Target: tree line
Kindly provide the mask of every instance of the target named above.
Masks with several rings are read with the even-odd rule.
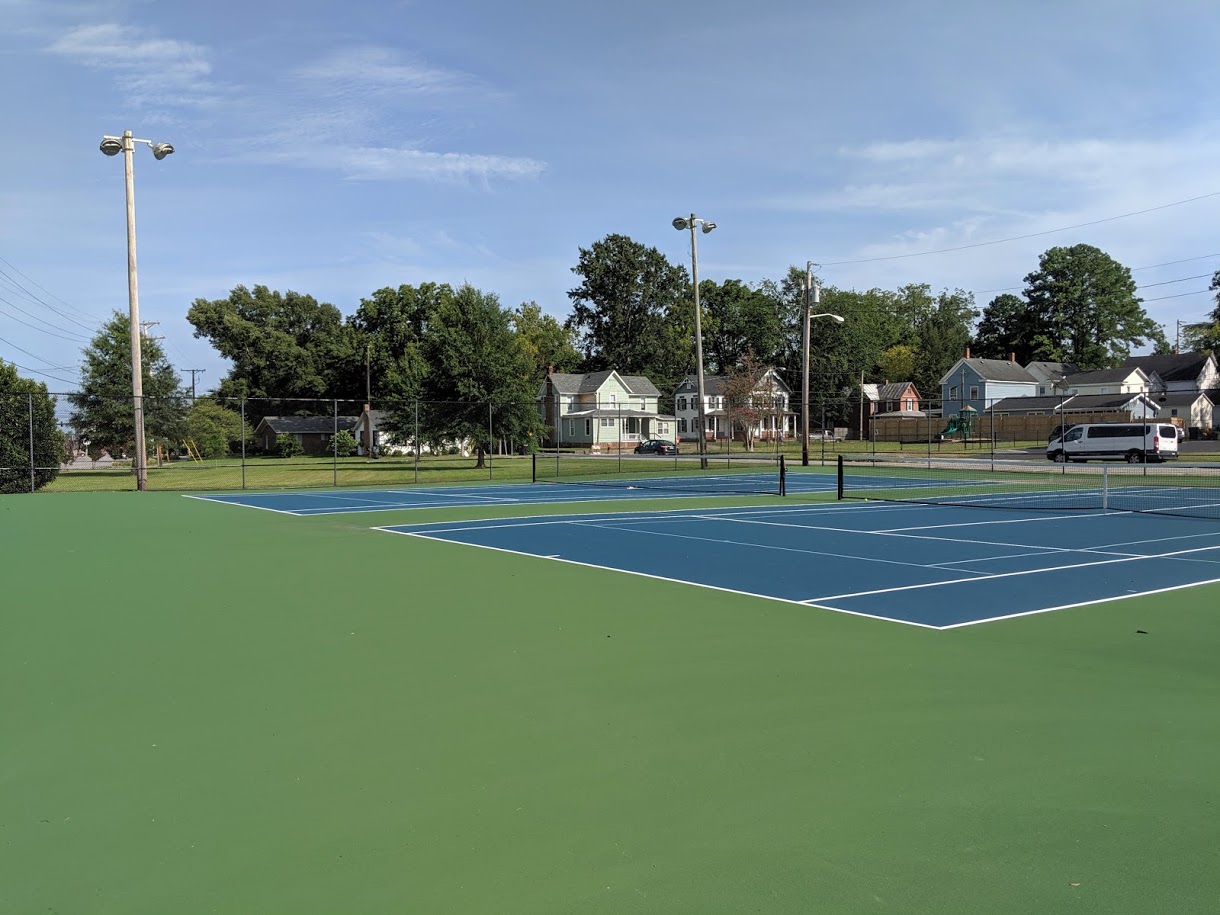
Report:
[[[362,299],[350,315],[305,293],[239,285],[221,300],[195,299],[186,314],[196,337],[207,340],[232,366],[208,396],[192,400],[183,394],[178,377],[155,339],[144,342],[146,421],[150,442],[176,443],[188,436],[215,452],[251,433],[231,411],[233,402],[248,401],[247,424],[258,423],[261,399],[334,399],[391,404],[419,402],[423,414],[389,411],[387,428],[472,441],[480,459],[497,435],[527,445],[546,434],[532,405],[538,384],[549,367],[561,372],[610,370],[649,377],[666,396],[694,370],[694,301],[687,267],[624,235],[611,234],[578,251],[566,320],[553,317],[532,301],[507,309],[492,292],[434,283],[381,288]],[[1072,362],[1084,370],[1118,365],[1137,346],[1169,351],[1164,332],[1144,311],[1129,269],[1095,247],[1082,244],[1046,250],[1019,295],[1002,293],[979,310],[971,292],[913,283],[892,289],[855,290],[819,284],[819,311],[841,315],[845,322],[818,321],[811,330],[811,393],[831,410],[846,410],[860,381],[912,381],[924,396],[939,394],[939,380],[969,345],[976,356]],[[793,265],[783,277],[752,283],[734,279],[700,282],[705,371],[726,376],[746,365],[773,366],[794,390],[799,388],[802,369],[801,318],[809,292],[805,271]],[[127,316],[118,311],[84,350],[80,391],[70,394],[72,427],[97,448],[124,452],[132,440]],[[1220,336],[1220,292],[1215,314],[1187,331],[1192,343],[1215,346]],[[1219,270],[1211,288],[1220,291]]]

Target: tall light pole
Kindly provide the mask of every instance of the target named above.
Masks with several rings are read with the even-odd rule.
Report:
[[[802,321],[802,348],[803,352],[802,375],[802,466],[809,466],[809,418],[810,348],[811,322],[813,318],[827,317],[840,324],[845,320],[839,315],[827,313],[811,314],[811,303],[818,303],[820,299],[820,289],[815,282],[813,274],[813,262],[807,261],[805,298]]]
[[[701,319],[697,254],[696,227],[701,226],[704,234],[710,233],[717,225],[713,222],[697,218],[694,213],[689,218],[677,217],[672,221],[673,228],[680,231],[689,229],[691,237],[692,271],[694,296],[695,335],[699,436],[699,452],[701,460],[701,467],[706,467],[706,428],[704,366],[702,352]]]
[[[129,129],[120,137],[104,136],[100,145],[101,152],[108,156],[124,153],[126,200],[130,337],[132,372],[132,389],[135,430],[133,462],[138,490],[143,491],[147,485],[147,474],[142,383],[141,328],[139,320],[134,198],[133,159],[134,143],[143,143],[150,147],[155,158],[159,161],[175,151],[172,145],[134,138]]]

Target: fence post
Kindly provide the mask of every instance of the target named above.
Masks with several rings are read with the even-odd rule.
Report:
[[[333,424],[332,443],[331,447],[332,453],[333,481],[333,486],[338,487],[338,458],[337,451],[338,411],[339,407],[337,398],[333,402]]]
[[[35,457],[34,434],[33,407],[33,392],[27,392],[28,414],[29,424],[28,428],[29,436],[30,482],[30,493],[35,492]]]
[[[417,485],[419,481],[420,448],[419,431],[419,403],[418,399],[414,403],[414,481]]]
[[[246,438],[246,399],[243,394],[240,401],[241,417],[241,470],[242,490],[246,490],[246,463],[247,459]]]
[[[488,440],[487,457],[489,480],[494,478],[492,457],[494,450],[493,423],[493,404],[489,399],[488,406]]]

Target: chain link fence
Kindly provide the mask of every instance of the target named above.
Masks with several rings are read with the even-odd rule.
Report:
[[[686,454],[780,454],[813,462],[833,461],[838,454],[866,452],[997,453],[1043,448],[1052,429],[1063,422],[1106,422],[1133,418],[1128,413],[1067,413],[1051,404],[1044,410],[1004,413],[985,401],[882,405],[864,397],[858,388],[811,393],[808,409],[786,391],[733,399],[709,392],[701,417],[696,397],[592,399],[578,392],[528,401],[357,400],[328,398],[144,398],[146,488],[153,490],[206,491],[409,485],[432,482],[529,481],[531,453],[606,454],[669,453],[668,442]],[[137,489],[133,399],[21,392],[0,395],[0,492],[128,490]]]

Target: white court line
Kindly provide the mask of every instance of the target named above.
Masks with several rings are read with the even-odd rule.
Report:
[[[1046,574],[1080,568],[1092,568],[1120,563],[1145,561],[1159,559],[1174,559],[1187,554],[1215,550],[1216,546],[1210,546],[1161,554],[1135,555],[1097,561],[1045,568],[992,574],[981,578],[966,578],[954,580],[910,585],[856,592],[820,596],[807,599],[812,605],[824,600],[837,600],[856,597],[880,595],[921,589],[1031,575]],[[1197,582],[1187,586],[1192,586],[1209,582]]]
[[[664,576],[564,558],[557,556],[543,556],[539,554],[480,544],[466,544],[442,538],[430,537],[427,533],[402,531],[391,528],[374,528],[376,530],[461,546],[466,546],[535,559],[542,559],[582,567],[631,575],[674,584],[690,586],[806,608],[822,609],[842,614],[934,630],[945,628],[894,617],[889,617],[825,605],[819,605],[806,601],[799,601],[707,584],[702,582],[671,578]]]
[[[1220,578],[1212,579],[1139,592],[1115,595],[1098,600],[1090,600],[1025,611],[945,625],[939,629],[946,630],[960,628],[981,624],[1075,608],[1113,601],[1145,597],[1205,585],[1220,583]]]
[[[663,537],[709,543],[730,544],[737,547],[799,554],[804,555],[856,560],[879,564],[894,565],[924,569],[931,567],[926,564],[886,559],[833,552],[753,543],[719,538],[704,537],[653,530],[647,530],[648,536]],[[609,523],[587,523],[586,526],[609,530],[641,533],[628,527]],[[981,572],[976,574],[985,577],[988,573]]]
[[[220,498],[212,496],[202,495],[182,494],[186,498],[195,499],[210,502],[214,504],[221,504],[241,508],[250,508],[280,514],[300,517],[299,513],[256,505],[238,501],[231,501],[226,498]]]

